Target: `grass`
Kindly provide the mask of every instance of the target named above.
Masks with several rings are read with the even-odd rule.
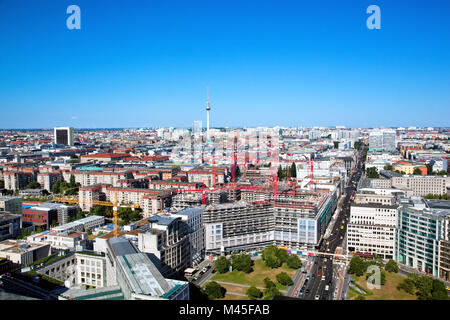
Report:
[[[353,300],[357,298],[360,293],[358,292],[354,289],[350,287],[349,288],[348,296],[349,300]]]
[[[229,294],[227,293],[224,298],[218,299],[216,300],[249,300],[249,298],[247,297],[237,295]]]
[[[267,277],[271,279],[276,285],[279,290],[286,290],[288,286],[284,286],[278,283],[276,279],[276,275],[282,272],[286,272],[289,276],[293,277],[295,275],[296,269],[291,269],[285,264],[278,268],[273,269],[266,266],[262,259],[254,260],[253,272],[247,274],[241,271],[234,270],[223,274],[216,274],[210,281],[221,281],[259,287],[265,287],[264,280]],[[219,284],[222,286],[228,291],[244,294],[246,294],[247,288],[225,284]],[[226,293],[225,297],[219,300],[249,300],[245,297]]]
[[[224,281],[257,286],[264,287],[264,278],[268,277],[274,282],[276,283],[278,288],[282,290],[286,289],[288,286],[283,286],[278,283],[276,279],[276,275],[282,272],[285,272],[292,277],[295,275],[296,270],[288,267],[284,264],[280,267],[274,269],[267,267],[262,259],[254,260],[253,272],[247,274],[241,271],[233,270],[232,272],[228,272],[224,274],[218,274],[213,277],[212,280],[220,280]]]
[[[399,274],[394,273],[386,272],[386,284],[381,286],[380,290],[375,288],[369,290],[366,281],[365,276],[355,277],[355,283],[361,288],[370,293],[366,295],[365,294],[366,300],[417,300],[417,297],[402,290],[398,290],[397,286],[405,277]],[[360,294],[350,288],[349,295],[349,299],[353,300]],[[352,290],[357,294],[354,295],[350,294]]]

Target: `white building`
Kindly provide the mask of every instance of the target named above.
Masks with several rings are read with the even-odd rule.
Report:
[[[52,228],[51,231],[53,231],[59,234],[67,233],[71,232],[80,231],[84,231],[87,229],[93,229],[97,227],[101,226],[105,224],[105,219],[103,216],[99,216],[93,215],[94,216],[89,216],[63,225]]]
[[[397,214],[398,216],[397,206],[390,205],[386,206],[378,204],[352,204],[350,211],[350,220],[348,225],[347,246],[350,251],[363,253],[376,254],[385,259],[393,259],[395,252],[395,230],[397,223]]]

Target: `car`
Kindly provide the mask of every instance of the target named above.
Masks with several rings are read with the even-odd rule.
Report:
[[[206,273],[208,269],[206,267],[201,270],[203,271],[201,272]]]
[[[310,276],[308,274],[306,277],[306,281],[309,281],[310,280]]]
[[[320,298],[319,294],[318,296],[317,294],[315,297],[315,300],[319,300]]]
[[[306,286],[309,280],[307,278],[304,283],[304,288]]]
[[[317,275],[319,278],[321,276],[321,272],[319,271]]]
[[[324,290],[327,291],[329,290],[329,285],[326,285]]]
[[[321,281],[324,281],[325,279],[325,275],[322,275]]]
[[[310,293],[310,289],[306,289],[305,294],[306,295],[308,295]]]

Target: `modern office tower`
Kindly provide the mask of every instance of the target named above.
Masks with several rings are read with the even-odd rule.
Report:
[[[73,146],[74,144],[74,129],[71,127],[55,127],[54,130],[54,142],[55,144],[59,144]]]
[[[397,224],[397,210],[398,206],[389,204],[373,203],[356,203],[351,205],[350,214],[350,220],[348,226],[347,248],[351,251],[363,253],[376,254],[384,259],[393,259],[395,250],[395,231]],[[374,199],[365,199],[362,201],[370,201]],[[388,200],[386,199],[376,199],[379,200]],[[381,198],[386,196],[378,196]]]
[[[439,276],[439,268],[440,244],[444,241],[448,241],[450,210],[440,209],[431,209],[417,206],[417,207],[406,205],[399,207],[399,211],[396,239],[396,251],[395,260],[405,265],[437,277]]]
[[[199,264],[204,259],[205,253],[204,229],[202,221],[202,208],[187,208],[170,215],[175,218],[179,217],[187,224],[188,228],[190,246],[191,266]]]
[[[147,231],[138,234],[138,247],[141,252],[150,253],[158,259],[152,259],[158,269],[166,277],[172,277],[183,273],[186,268],[190,267],[190,248],[188,226],[186,222],[182,221],[181,217],[174,217],[158,215],[153,215],[148,219],[149,223]]]
[[[386,129],[388,130],[383,130],[383,150],[393,152],[391,151],[395,151],[396,147],[396,131],[394,130],[390,130]]]
[[[193,135],[197,135],[196,136],[201,134],[202,130],[202,121],[200,120],[195,120],[197,121],[193,121],[192,132]]]
[[[374,131],[370,133],[369,138],[369,149],[372,150],[380,150],[380,152],[383,148],[383,133],[379,131]]]
[[[385,129],[381,130],[372,131],[369,135],[369,149],[376,151],[395,151],[396,147],[396,131],[391,129]]]

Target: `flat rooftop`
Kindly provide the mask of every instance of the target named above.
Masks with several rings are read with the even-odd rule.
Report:
[[[134,253],[117,257],[118,263],[124,273],[128,283],[133,293],[161,297],[173,287],[161,274],[147,256],[143,253]]]

